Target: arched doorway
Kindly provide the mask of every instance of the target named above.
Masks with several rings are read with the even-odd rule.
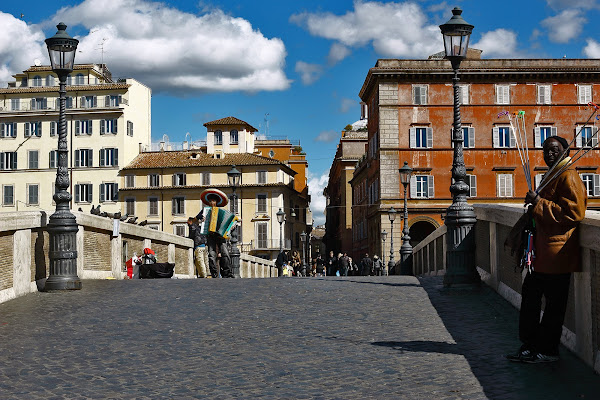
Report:
[[[419,218],[411,223],[409,229],[409,234],[411,238],[410,243],[413,248],[421,242],[425,238],[439,227],[439,224],[435,220],[428,218]]]

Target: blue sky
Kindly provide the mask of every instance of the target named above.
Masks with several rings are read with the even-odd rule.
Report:
[[[424,58],[443,49],[438,26],[450,19],[453,6],[463,7],[463,18],[475,26],[470,46],[482,49],[484,58],[600,58],[600,43],[595,26],[600,15],[600,0],[539,0],[491,2],[478,0],[446,1],[327,1],[305,0],[288,1],[254,0],[173,1],[159,2],[143,0],[5,1],[0,6],[0,23],[5,33],[0,39],[0,85],[5,86],[13,74],[28,68],[37,58],[48,64],[43,40],[54,34],[56,22],[65,21],[69,33],[80,40],[76,62],[106,62],[115,77],[133,77],[153,89],[152,112],[152,137],[157,141],[166,133],[172,142],[182,142],[188,131],[193,140],[203,140],[206,134],[205,122],[231,115],[246,121],[264,133],[300,140],[309,161],[309,183],[313,199],[312,207],[317,225],[323,222],[324,198],[320,197],[342,128],[360,118],[358,93],[369,69],[380,58]]]

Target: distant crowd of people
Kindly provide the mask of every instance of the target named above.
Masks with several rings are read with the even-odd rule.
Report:
[[[339,253],[336,255],[332,250],[326,260],[320,254],[311,260],[310,264],[305,267],[303,265],[298,251],[294,251],[291,257],[288,250],[284,250],[277,256],[276,263],[280,276],[380,276],[385,274],[385,267],[380,258],[375,254],[372,259],[367,253],[357,264],[347,253]]]

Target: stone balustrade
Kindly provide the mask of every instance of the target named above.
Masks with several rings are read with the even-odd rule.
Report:
[[[573,274],[567,310],[561,342],[600,374],[600,216],[600,212],[588,211],[580,229],[580,240],[583,264],[582,272]],[[476,247],[476,264],[483,281],[495,290],[516,307],[520,308],[522,281],[525,275],[517,266],[517,259],[503,245],[512,227],[524,211],[523,207],[515,205],[481,204],[474,206],[478,220],[474,228]],[[418,275],[443,275],[446,268],[446,226],[441,226],[413,249],[413,274]]]

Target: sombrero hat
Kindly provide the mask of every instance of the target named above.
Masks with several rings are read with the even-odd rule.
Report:
[[[225,193],[215,188],[210,188],[203,191],[200,195],[200,199],[205,205],[209,205],[208,197],[213,197],[217,199],[216,204],[217,207],[225,207],[228,203],[228,199]]]

